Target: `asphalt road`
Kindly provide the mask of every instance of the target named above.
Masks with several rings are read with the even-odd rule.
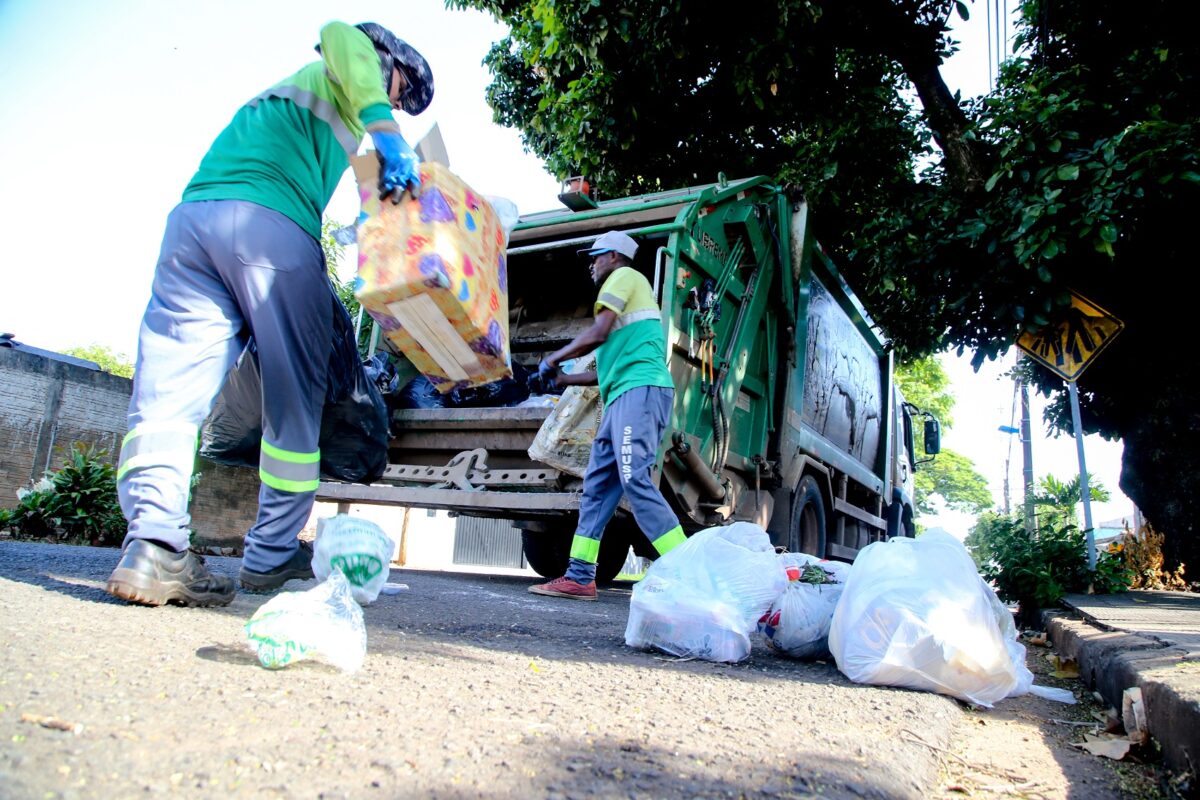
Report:
[[[268,672],[243,646],[242,625],[267,598],[244,594],[221,609],[148,608],[125,605],[102,592],[117,551],[2,541],[0,550],[0,794],[7,798],[175,796],[202,797],[463,797],[579,798],[854,797],[904,798],[930,796],[939,778],[935,748],[946,748],[965,711],[953,700],[931,694],[850,684],[832,664],[803,664],[776,656],[757,642],[750,659],[735,666],[680,660],[628,648],[624,644],[630,589],[605,589],[595,604],[538,597],[526,592],[530,579],[394,570],[390,579],[410,587],[397,595],[383,595],[365,610],[369,651],[363,669],[351,675],[311,661]],[[213,569],[233,575],[238,559],[209,557]],[[316,584],[292,582],[288,590]]]

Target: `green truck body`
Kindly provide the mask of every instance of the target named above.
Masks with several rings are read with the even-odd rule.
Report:
[[[577,252],[606,230],[623,230],[640,242],[634,266],[650,280],[660,304],[675,395],[672,418],[663,439],[656,468],[659,485],[688,532],[737,520],[758,521],[783,548],[850,561],[865,544],[895,535],[913,535],[913,474],[917,467],[916,442],[927,453],[937,453],[937,421],[904,400],[894,382],[891,354],[863,308],[809,232],[807,207],[764,178],[725,181],[714,184],[623,199],[573,203],[577,208],[522,216],[509,240],[510,335],[513,361],[530,366],[590,325],[596,290]],[[507,519],[521,529],[527,562],[548,578],[562,574],[578,508],[582,480],[531,460],[527,451],[550,408],[502,407],[394,411],[389,467],[381,482],[370,486],[322,483],[320,499],[446,509],[462,514]],[[640,555],[654,555],[623,506],[604,535],[599,577],[615,576],[631,544]]]

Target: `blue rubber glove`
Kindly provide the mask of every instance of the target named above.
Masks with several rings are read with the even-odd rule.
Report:
[[[538,374],[539,378],[546,386],[551,387],[555,385],[555,379],[558,373],[558,367],[551,365],[545,358],[539,362],[538,369]]]
[[[419,196],[420,190],[419,158],[398,132],[380,130],[371,132],[372,141],[381,165],[380,180],[380,199],[391,198],[394,204],[398,204],[407,190],[414,198]]]
[[[539,395],[547,394],[552,387],[548,386],[538,373],[532,373],[527,377],[526,386],[530,394]]]

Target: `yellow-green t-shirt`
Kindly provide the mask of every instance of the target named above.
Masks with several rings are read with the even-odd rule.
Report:
[[[601,287],[595,305],[595,314],[607,307],[619,315],[608,337],[596,350],[597,375],[601,397],[606,407],[627,390],[642,386],[673,387],[671,376],[666,366],[666,345],[663,333],[661,314],[648,280],[631,267],[621,267],[610,274]]]

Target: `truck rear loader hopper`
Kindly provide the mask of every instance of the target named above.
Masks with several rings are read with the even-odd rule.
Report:
[[[675,396],[672,417],[660,447],[655,477],[687,533],[741,519],[766,526],[777,546],[849,562],[865,544],[895,535],[914,535],[912,485],[918,439],[930,456],[938,450],[938,421],[905,401],[894,384],[891,355],[857,299],[809,233],[807,206],[762,177],[727,182],[723,176],[716,183],[523,216],[511,234],[507,256],[512,359],[530,368],[590,325],[597,290],[577,252],[607,230],[623,230],[640,242],[634,266],[650,280],[661,309]],[[322,481],[317,499],[346,503],[369,503],[451,510],[457,514],[509,519],[521,530],[526,560],[537,573],[553,578],[564,573],[583,480],[532,460],[526,452],[551,408],[503,407],[394,410],[387,472],[372,486]],[[612,580],[631,547],[646,558],[655,555],[622,503],[602,542],[598,578]]]

